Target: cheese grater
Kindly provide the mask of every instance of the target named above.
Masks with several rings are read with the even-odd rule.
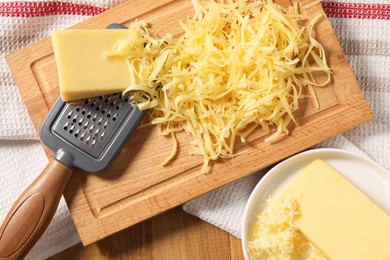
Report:
[[[99,172],[105,170],[119,152],[122,147],[133,130],[137,127],[145,112],[131,106],[127,98],[122,98],[120,94],[106,96],[101,96],[97,98],[86,99],[81,103],[64,103],[59,97],[43,123],[40,130],[40,135],[41,139],[50,149],[54,151],[54,158],[70,168],[79,168],[85,171],[93,173]]]
[[[55,212],[63,192],[75,168],[81,169],[87,172],[96,173],[103,171],[110,165],[131,134],[139,124],[146,112],[140,110],[126,98],[117,93],[113,95],[103,96],[83,100],[76,103],[66,103],[59,97],[49,112],[40,128],[40,137],[44,144],[54,152],[53,158],[42,172],[19,197],[10,210],[0,229],[0,259],[23,259],[45,231]],[[127,28],[117,24],[109,25],[109,29],[122,28]]]

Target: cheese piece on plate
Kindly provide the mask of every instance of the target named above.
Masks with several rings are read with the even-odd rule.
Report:
[[[124,29],[102,29],[100,30],[63,30],[53,31],[52,36],[52,43],[58,72],[60,92],[61,97],[64,101],[68,101],[121,92],[130,85],[130,78],[127,65],[125,59],[113,58],[105,58],[103,53],[112,50],[119,40],[128,40],[131,31]]]
[[[329,259],[352,260],[381,260],[390,259],[390,217],[354,186],[325,162],[317,159],[308,165],[293,182],[288,185],[282,194],[282,198],[290,197],[295,200],[298,204],[300,215],[294,218],[293,222],[307,238],[314,245]]]

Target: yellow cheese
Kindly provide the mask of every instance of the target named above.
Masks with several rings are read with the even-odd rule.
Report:
[[[175,44],[160,44],[162,48],[155,59],[150,60],[151,66],[139,66],[138,58],[127,51],[118,49],[117,52],[129,60],[130,73],[135,75],[135,81],[123,92],[137,93],[138,97],[131,97],[139,103],[139,109],[153,109],[149,113],[150,122],[156,125],[162,133],[167,135],[184,130],[191,135],[196,148],[191,154],[202,155],[205,160],[201,171],[208,172],[209,161],[221,158],[231,158],[236,155],[234,151],[238,140],[245,143],[247,137],[258,127],[269,133],[273,128],[277,131],[265,140],[269,141],[288,133],[291,120],[295,121],[293,113],[299,108],[299,99],[305,87],[314,94],[313,86],[325,86],[331,79],[330,69],[327,64],[324,49],[318,41],[312,37],[316,22],[321,20],[322,15],[317,16],[304,26],[305,14],[299,12],[298,2],[287,8],[275,4],[272,0],[258,1],[233,1],[193,0],[195,15],[182,24],[184,33]],[[314,75],[323,75],[325,80],[321,82],[314,80]],[[170,41],[168,36],[164,41],[152,40],[153,45]],[[139,91],[146,92],[139,96]],[[146,68],[152,67],[153,71]]]
[[[295,217],[293,222],[299,229],[324,255],[330,259],[341,260],[385,260],[390,259],[390,217],[361,192],[336,171],[323,161],[319,160],[315,160],[283,191],[282,198],[291,198],[295,200],[299,206],[300,215]]]
[[[297,259],[323,260],[327,259],[310,243],[305,239],[292,222],[294,216],[299,215],[298,206],[294,201],[290,199],[282,200],[269,197],[266,202],[266,206],[263,212],[255,218],[256,219],[252,225],[248,237],[247,248],[250,259],[274,259],[285,260]]]
[[[65,30],[53,31],[52,36],[52,41],[59,78],[60,95],[64,101],[68,101],[121,92],[130,85],[130,77],[128,71],[127,63],[122,59],[108,58],[104,56],[104,52],[112,50],[119,41],[124,40],[128,41],[130,31],[126,29],[120,30]]]

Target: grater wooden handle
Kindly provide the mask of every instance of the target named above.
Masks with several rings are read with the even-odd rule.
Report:
[[[52,159],[43,171],[34,181],[19,197],[12,207],[4,221],[0,229],[0,259],[23,259],[43,234],[50,222],[57,208],[59,201],[71,175],[72,175],[72,170],[56,160]]]

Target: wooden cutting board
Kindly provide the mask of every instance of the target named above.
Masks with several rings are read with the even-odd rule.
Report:
[[[333,69],[332,83],[327,87],[315,89],[321,106],[317,109],[310,98],[301,99],[301,108],[297,114],[298,124],[292,127],[290,135],[276,143],[263,142],[268,135],[260,130],[252,135],[245,144],[241,144],[236,151],[240,154],[232,159],[220,160],[212,164],[212,171],[208,174],[200,173],[202,158],[189,156],[191,137],[183,132],[178,137],[180,144],[179,151],[175,159],[169,166],[163,167],[159,165],[171,151],[172,142],[170,138],[159,136],[155,128],[139,129],[131,138],[110,169],[98,175],[91,175],[79,170],[74,174],[64,195],[83,243],[86,245],[185,202],[279,161],[289,156],[354,127],[372,118],[372,114],[330,25],[325,16],[317,25],[315,29],[316,38],[323,44],[326,51],[329,64]],[[36,129],[39,128],[45,116],[59,94],[57,72],[50,37],[10,54],[7,58],[15,80],[19,88]],[[178,36],[181,32],[178,22],[193,14],[192,4],[190,0],[135,0],[123,4],[74,26],[73,28],[102,28],[111,23],[120,23],[127,25],[135,19],[142,19],[151,23],[151,32],[171,33]],[[310,18],[324,11],[322,7],[318,4],[305,11]],[[312,0],[296,0],[304,5]],[[47,155],[51,157],[51,152],[46,149]],[[284,6],[289,3],[284,0]]]

